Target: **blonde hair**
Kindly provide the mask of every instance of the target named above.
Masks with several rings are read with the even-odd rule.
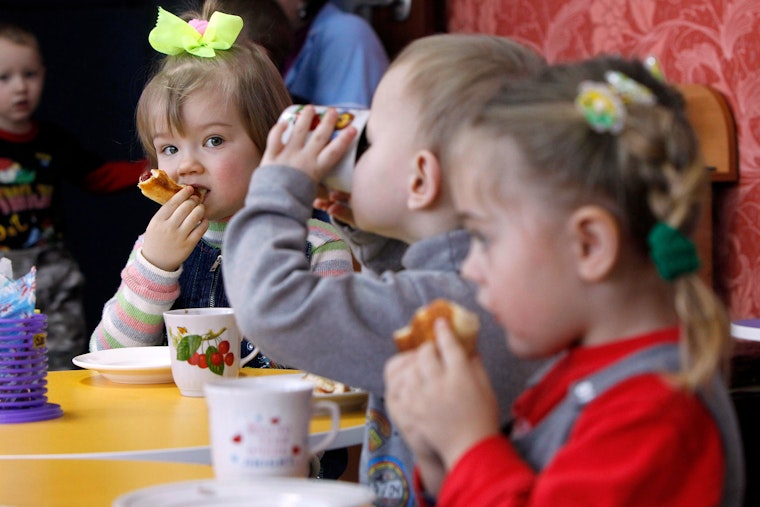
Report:
[[[404,48],[390,65],[389,70],[403,66],[407,72],[406,91],[418,104],[420,127],[417,134],[430,150],[440,157],[458,125],[480,109],[481,104],[501,86],[535,74],[545,66],[544,60],[538,53],[508,38],[482,34],[438,34],[417,39]]]
[[[639,61],[603,56],[575,64],[547,68],[536,81],[503,87],[483,108],[470,125],[498,138],[510,136],[519,146],[529,171],[519,176],[548,189],[556,199],[569,206],[591,201],[606,208],[619,222],[639,254],[648,257],[650,253],[647,241],[649,233],[657,223],[664,223],[692,238],[705,201],[707,172],[701,158],[695,134],[685,115],[684,102],[678,91],[653,77]],[[722,304],[696,273],[681,276],[674,280],[675,308],[681,323],[682,336],[681,345],[682,367],[675,379],[678,384],[690,389],[705,385],[720,367],[726,365],[731,343],[726,312]],[[605,82],[605,71],[619,71],[650,89],[656,97],[656,105],[627,104],[625,126],[620,134],[596,133],[574,105],[580,83],[587,80]],[[495,167],[481,183],[481,188],[499,188],[500,178],[499,167]]]
[[[165,57],[159,64],[158,69],[146,85],[138,102],[136,116],[138,134],[146,154],[153,165],[157,165],[157,155],[153,142],[158,117],[163,113],[167,126],[183,135],[182,105],[195,91],[213,89],[233,103],[243,120],[247,133],[262,154],[266,146],[266,138],[270,129],[276,122],[280,114],[291,102],[290,96],[278,71],[265,51],[259,46],[244,39],[238,40],[228,51],[218,51],[213,58],[198,57],[187,53]],[[193,17],[207,20],[213,12],[211,8],[216,2],[207,2],[203,13]]]
[[[39,42],[35,34],[29,30],[19,25],[5,22],[0,22],[0,39],[5,39],[15,44],[32,48],[40,52]]]

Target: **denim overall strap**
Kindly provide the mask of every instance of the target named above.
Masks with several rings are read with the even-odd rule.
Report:
[[[201,240],[183,264],[183,271],[180,277],[180,296],[172,307],[176,308],[229,307],[223,281],[221,261],[221,249],[213,246]]]
[[[221,249],[201,240],[197,245],[183,264],[183,271],[180,277],[180,295],[172,307],[174,308],[230,307],[225,291],[222,273],[222,256]],[[245,366],[257,368],[270,368],[276,366],[270,359],[262,354],[260,354]],[[245,338],[241,343],[241,358],[252,352],[254,348],[253,344]],[[305,254],[309,261],[311,257],[312,246],[307,240]]]
[[[212,246],[203,239],[197,245],[183,264],[183,271],[180,277],[179,284],[181,289],[179,298],[175,301],[173,308],[229,307],[222,275],[222,253],[220,248]],[[312,247],[311,242],[306,241],[305,252],[307,260],[311,261]]]

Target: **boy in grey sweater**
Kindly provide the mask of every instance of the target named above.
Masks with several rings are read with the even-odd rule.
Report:
[[[362,272],[335,277],[319,277],[310,272],[303,253],[306,235],[305,220],[310,216],[319,181],[344,152],[356,132],[350,128],[329,142],[337,114],[331,110],[312,134],[306,136],[315,111],[305,108],[287,144],[282,144],[283,123],[272,128],[260,168],[253,173],[245,208],[235,215],[226,230],[225,283],[241,329],[270,359],[370,391],[366,435],[362,453],[361,478],[374,489],[380,505],[416,505],[411,485],[414,460],[405,443],[394,430],[384,407],[383,365],[396,351],[391,334],[407,324],[415,310],[437,298],[448,298],[480,313],[479,350],[499,399],[502,421],[509,420],[509,408],[536,364],[516,360],[508,350],[500,326],[476,304],[474,286],[461,277],[458,270],[469,249],[469,235],[463,230],[453,205],[441,147],[447,144],[456,125],[468,117],[499,85],[537,72],[544,62],[531,51],[507,39],[483,35],[438,35],[416,40],[399,55],[377,87],[366,132],[369,146],[356,165],[349,209],[329,208],[336,217],[348,223],[341,227],[363,267]],[[382,272],[382,266],[395,266]]]

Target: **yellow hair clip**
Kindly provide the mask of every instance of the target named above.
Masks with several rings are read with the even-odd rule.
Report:
[[[158,19],[155,27],[150,33],[148,38],[151,45],[156,51],[169,55],[175,55],[185,52],[202,57],[215,57],[215,50],[227,50],[231,48],[243,27],[243,21],[241,17],[218,12],[214,12],[208,21],[194,20],[188,23],[158,6]]]
[[[658,60],[654,55],[650,55],[645,58],[643,63],[650,73],[657,79],[662,82],[666,82],[666,78]]]
[[[605,83],[582,81],[579,86],[579,92],[575,101],[576,107],[594,131],[600,133],[606,133],[619,134],[622,130],[625,123],[626,111],[624,104],[611,86]]]
[[[622,73],[617,71],[607,71],[605,74],[605,79],[609,85],[613,87],[624,103],[630,104],[633,103],[643,105],[653,105],[657,102],[654,94],[645,86],[641,84]]]
[[[575,103],[576,108],[584,117],[593,130],[599,133],[605,133],[618,134],[622,132],[627,116],[626,104],[635,104],[651,106],[656,105],[656,98],[650,89],[618,71],[606,71],[605,76],[606,82],[584,81],[580,83]]]

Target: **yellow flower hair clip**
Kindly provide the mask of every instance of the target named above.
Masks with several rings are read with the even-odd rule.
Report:
[[[617,134],[622,132],[627,116],[626,104],[636,104],[652,106],[656,104],[656,98],[651,90],[618,71],[609,71],[605,73],[605,82],[582,81],[579,86],[579,91],[575,101],[575,106],[595,132]]]
[[[158,6],[158,19],[155,27],[150,33],[148,38],[151,45],[156,51],[169,55],[175,55],[185,52],[201,57],[210,58],[215,56],[217,50],[227,50],[231,48],[243,27],[243,21],[241,17],[218,12],[214,12],[208,21],[200,20],[193,20],[187,22]]]
[[[579,86],[579,92],[575,101],[576,107],[594,131],[600,133],[606,133],[619,134],[622,130],[625,123],[626,111],[625,107],[621,100],[609,84],[589,81],[582,81]]]

